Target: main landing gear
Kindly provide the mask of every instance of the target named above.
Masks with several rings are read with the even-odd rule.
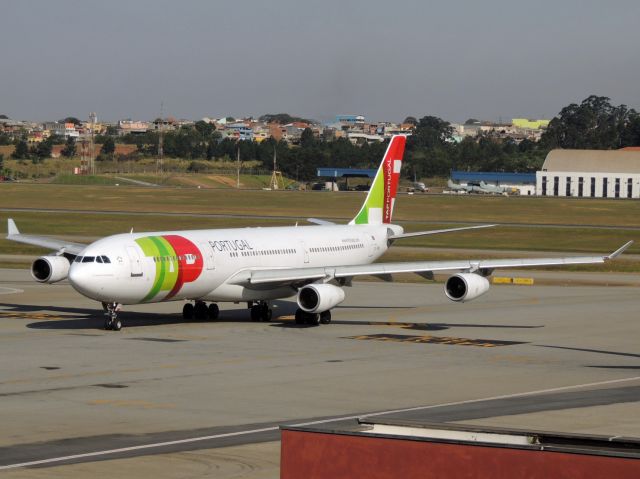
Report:
[[[105,311],[105,317],[104,329],[109,330],[120,331],[122,327],[122,321],[116,317],[121,308],[120,304],[115,302],[109,303],[103,302],[102,304]]]
[[[330,310],[319,313],[310,313],[303,310],[299,308],[296,310],[295,317],[295,323],[299,325],[311,325],[316,326],[320,324],[329,324],[331,321],[331,314]]]
[[[248,306],[250,309],[250,314],[251,320],[255,322],[262,321],[267,322],[271,321],[273,312],[269,305],[268,301],[260,301],[256,304],[249,302]]]
[[[211,302],[208,306],[204,301],[195,301],[195,303],[186,303],[183,307],[183,319],[188,320],[193,320],[194,318],[198,321],[211,320],[216,320],[219,316],[219,308],[217,304]]]

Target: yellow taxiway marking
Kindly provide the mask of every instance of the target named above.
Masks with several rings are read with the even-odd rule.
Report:
[[[475,339],[448,337],[425,335],[410,335],[388,334],[373,334],[369,335],[348,336],[346,339],[369,340],[394,342],[426,344],[440,344],[464,346],[488,347],[507,346],[505,345],[523,344],[519,342],[482,339]]]
[[[525,285],[534,285],[534,278],[512,277],[493,277],[492,282],[494,284],[502,284]]]
[[[79,319],[75,316],[64,316],[56,314],[44,313],[38,313],[16,312],[10,312],[0,311],[0,317],[9,318],[27,319],[46,320]]]

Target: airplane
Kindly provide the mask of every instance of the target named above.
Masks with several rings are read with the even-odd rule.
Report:
[[[515,188],[509,187],[503,187],[486,183],[484,181],[480,181],[480,189],[487,193],[496,194],[507,194],[515,192]]]
[[[467,185],[463,185],[454,183],[450,178],[447,182],[448,188],[452,191],[458,192],[475,193],[480,193],[484,191],[478,186],[469,184]]]
[[[400,225],[391,224],[406,138],[394,135],[390,142],[365,200],[356,216],[345,226],[314,218],[307,219],[315,225],[277,227],[191,230],[117,234],[100,239],[88,245],[45,237],[20,233],[13,219],[8,219],[8,240],[54,249],[55,253],[39,257],[32,263],[31,274],[35,280],[44,283],[54,283],[67,278],[74,289],[86,297],[101,302],[106,316],[104,328],[119,331],[123,325],[117,314],[123,305],[185,300],[182,312],[185,319],[218,319],[220,302],[247,302],[253,321],[268,321],[272,318],[271,301],[296,296],[298,308],[295,314],[295,323],[315,325],[331,322],[331,310],[345,299],[344,287],[351,286],[353,278],[368,275],[391,281],[393,274],[411,272],[432,280],[434,272],[453,272],[444,285],[444,294],[454,302],[470,301],[486,293],[490,286],[488,276],[497,268],[600,263],[616,258],[631,245],[632,240],[609,255],[554,258],[537,258],[375,263],[395,241],[411,237],[491,227],[487,225],[405,233]]]

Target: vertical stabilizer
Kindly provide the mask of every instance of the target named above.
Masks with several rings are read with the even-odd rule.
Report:
[[[365,201],[357,215],[349,224],[386,224],[391,222],[394,204],[397,192],[400,175],[402,158],[404,153],[406,137],[401,135],[397,135],[392,137],[376,175],[374,179]]]

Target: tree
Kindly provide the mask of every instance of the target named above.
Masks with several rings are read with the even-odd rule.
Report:
[[[410,124],[414,126],[416,126],[418,123],[417,119],[415,117],[411,116],[408,116],[404,119],[403,123],[406,124]]]
[[[290,115],[286,113],[280,113],[276,114],[266,114],[259,117],[259,120],[265,122],[269,123],[273,122],[281,124],[287,124],[295,122],[312,123],[312,121],[310,120],[295,116]]]
[[[301,134],[300,142],[300,146],[303,148],[310,148],[314,146],[316,142],[315,137],[312,130],[309,128],[305,128]]]
[[[53,139],[54,138],[50,137],[45,140],[39,143],[35,149],[34,153],[37,158],[41,160],[47,158],[51,157],[53,143]]]
[[[81,125],[81,121],[79,119],[75,117],[69,116],[70,117],[66,117],[58,122],[63,123],[72,123],[77,126]]]
[[[25,159],[29,158],[29,149],[26,141],[22,140],[17,143],[14,151],[12,155],[13,158],[18,159]]]
[[[101,152],[102,153],[106,155],[112,155],[115,151],[115,142],[113,138],[111,137],[107,137],[104,141],[102,145]]]
[[[1,174],[4,170],[4,154],[0,153],[0,172]]]
[[[76,143],[74,138],[70,136],[71,137],[68,137],[64,147],[61,151],[61,154],[65,157],[69,158],[75,156],[76,154]]]
[[[195,128],[200,134],[203,138],[208,138],[215,130],[215,126],[211,123],[200,120],[201,121],[197,121],[194,125]]]
[[[563,108],[558,116],[552,119],[541,140],[543,145],[548,148],[601,149],[615,149],[625,145],[627,129],[637,114],[633,109],[629,109],[624,105],[612,106],[609,98],[591,95],[579,105],[571,104]]]

